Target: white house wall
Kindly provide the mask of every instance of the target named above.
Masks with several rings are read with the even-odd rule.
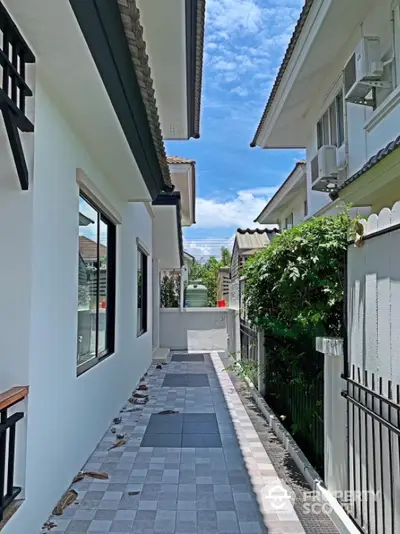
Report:
[[[291,200],[281,211],[279,219],[279,223],[280,229],[285,229],[285,219],[290,216],[291,213],[293,213],[293,225],[296,225],[300,223],[305,219],[304,210],[304,203],[307,197],[307,193],[305,189],[303,191],[299,192],[294,199]]]
[[[1,288],[7,304],[1,307],[0,323],[7,334],[2,359],[10,370],[7,375],[0,373],[1,389],[19,384],[28,384],[30,389],[27,419],[28,430],[25,490],[26,500],[4,529],[5,534],[36,534],[70,482],[73,474],[78,472],[150,363],[152,355],[151,257],[149,258],[148,317],[149,332],[136,338],[137,266],[136,242],[138,237],[151,255],[152,247],[152,220],[144,205],[123,203],[115,194],[111,177],[104,176],[42,86],[38,83],[36,91],[36,116],[34,177],[32,189],[27,194],[20,191],[0,195],[2,231],[0,238],[2,247],[2,280],[7,275],[7,283],[2,283]],[[77,378],[78,234],[79,189],[76,180],[77,168],[83,170],[121,218],[122,224],[117,226],[117,277],[115,353]]]

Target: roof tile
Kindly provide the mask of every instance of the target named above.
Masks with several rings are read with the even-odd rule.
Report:
[[[360,177],[376,165],[395,150],[400,147],[400,134],[397,138],[392,141],[385,147],[381,149],[367,161],[363,167],[340,185],[337,190],[340,191]]]

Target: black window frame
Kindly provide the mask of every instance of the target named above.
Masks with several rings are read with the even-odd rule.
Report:
[[[116,295],[116,262],[117,236],[116,225],[90,197],[80,189],[79,195],[88,205],[98,213],[96,242],[97,244],[97,264],[100,265],[100,222],[107,224],[107,302],[105,348],[102,352],[98,352],[99,335],[99,308],[100,286],[100,268],[97,269],[97,288],[96,329],[96,355],[86,362],[77,365],[77,374],[78,376],[87,371],[108,357],[115,353],[115,331],[116,325],[115,321]]]
[[[293,212],[291,212],[285,219],[285,229],[289,229],[293,228],[294,224],[294,219]]]
[[[137,281],[137,314],[138,314],[137,321],[137,337],[140,337],[148,331],[148,300],[149,294],[148,290],[149,256],[147,252],[139,244],[137,247],[137,262],[140,255],[140,268],[141,278],[140,293],[139,289],[138,279]],[[139,273],[139,263],[137,266],[137,277]],[[139,306],[139,298],[141,306]]]

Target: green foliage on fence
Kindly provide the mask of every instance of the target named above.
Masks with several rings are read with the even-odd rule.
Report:
[[[335,216],[312,219],[283,232],[274,239],[271,244],[246,262],[243,273],[246,278],[244,293],[245,306],[248,318],[256,328],[264,331],[266,356],[265,370],[267,401],[292,431],[306,453],[315,458],[314,465],[320,469],[321,447],[323,440],[322,408],[323,356],[315,352],[315,337],[320,336],[341,337],[343,333],[343,308],[345,259],[351,219],[346,212]]]
[[[253,257],[249,259],[244,268],[244,274],[246,278],[245,291],[245,300],[248,316],[252,323],[272,334],[292,338],[321,335],[338,336],[342,335],[342,330],[344,279],[344,266],[348,235],[351,220],[346,212],[335,216],[312,219],[283,232],[275,238],[271,244]]]

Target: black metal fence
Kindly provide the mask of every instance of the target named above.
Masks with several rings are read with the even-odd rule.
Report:
[[[241,319],[240,322],[240,335],[241,357],[241,361],[248,361],[252,362],[257,366],[258,358],[258,342],[257,331],[253,330],[250,325]]]
[[[17,498],[22,488],[14,486],[15,443],[16,433],[16,423],[25,416],[21,411],[8,416],[8,410],[9,406],[0,410],[0,522],[3,518],[4,511],[9,504]]]
[[[391,381],[384,381],[373,374],[352,366],[351,377],[344,377],[347,382],[347,390],[342,393],[347,402],[348,426],[348,484],[347,499],[343,499],[346,510],[363,532],[374,534],[392,534],[400,532],[400,489],[399,485],[400,469],[400,385],[394,388]]]
[[[267,362],[265,371],[266,391],[265,397],[268,404],[293,436],[300,447],[318,473],[323,477],[324,459],[324,420],[323,416],[324,410],[323,402],[324,392],[324,381],[322,370],[314,378],[294,369],[288,369],[284,378],[269,367]]]

